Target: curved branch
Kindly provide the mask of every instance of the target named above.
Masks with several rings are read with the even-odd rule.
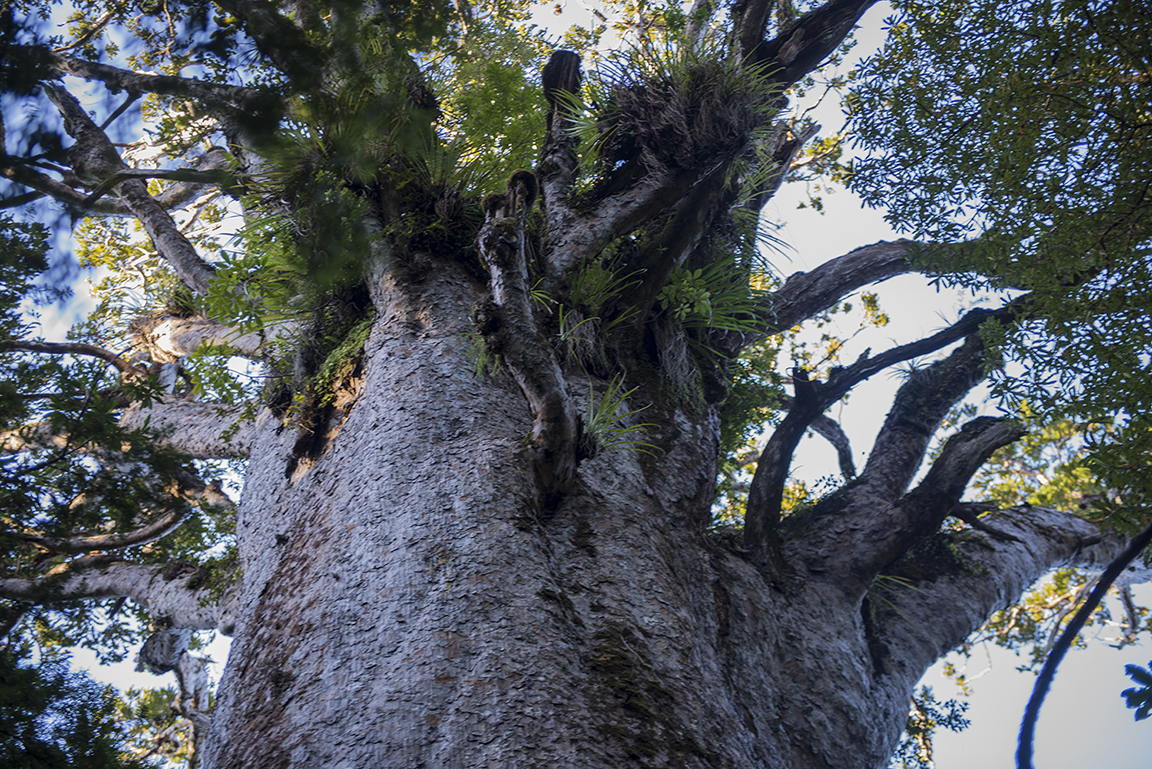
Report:
[[[591,212],[579,216],[564,207],[559,213],[549,217],[545,241],[546,275],[541,287],[552,295],[559,293],[575,270],[589,257],[599,253],[612,241],[630,232],[659,212],[667,210],[674,206],[696,187],[723,169],[726,163],[722,162],[706,169],[694,169],[649,173],[628,189],[602,199]],[[546,205],[563,195],[550,180],[545,186]]]
[[[25,533],[21,536],[26,541],[54,553],[73,554],[97,551],[112,551],[143,544],[160,539],[179,528],[190,512],[186,509],[177,509],[164,514],[147,524],[130,531],[80,535],[64,539],[51,538],[38,533]],[[181,487],[175,495],[185,500],[199,500],[207,506],[224,508],[236,506],[234,501],[224,493],[218,483],[208,485],[189,472],[181,481]]]
[[[839,467],[842,475],[847,482],[856,477],[856,471],[852,456],[852,452],[849,440],[840,425],[832,419],[824,415],[820,415],[814,419],[810,426],[813,431],[825,439],[836,450]]]
[[[880,498],[890,502],[904,492],[918,469],[932,436],[949,409],[983,379],[984,349],[978,335],[973,335],[947,358],[925,369],[913,372],[898,391],[890,411],[874,442],[860,479]]]
[[[873,496],[865,484],[852,490],[861,500],[846,510],[839,520],[816,535],[826,547],[836,548],[836,559],[824,557],[817,559],[830,580],[840,578],[845,586],[854,583],[860,597],[866,592],[874,576],[887,566],[931,537],[954,509],[970,479],[996,450],[1020,438],[1025,432],[1009,420],[985,417],[972,420],[950,438],[920,485],[894,505],[884,505],[881,498]],[[1009,532],[998,532],[1003,539],[1010,540]]]
[[[780,289],[771,294],[759,311],[764,327],[764,336],[783,332],[832,307],[846,296],[865,286],[915,271],[907,259],[909,251],[921,245],[913,241],[901,239],[893,242],[883,241],[856,249],[844,255],[830,260],[810,271],[793,274]]]
[[[148,524],[132,531],[78,536],[62,540],[31,533],[23,534],[23,540],[54,553],[69,554],[96,551],[107,551],[120,549],[157,540],[176,530],[188,515],[188,510],[175,510],[167,513]]]
[[[476,310],[476,322],[487,343],[503,357],[529,404],[534,419],[531,437],[534,450],[533,463],[537,483],[546,507],[571,488],[576,479],[577,451],[580,430],[573,399],[568,391],[563,374],[549,344],[540,333],[534,319],[524,247],[524,230],[527,207],[515,203],[525,199],[515,174],[510,181],[504,204],[489,211],[478,240],[481,256],[490,269],[491,298]]]
[[[1032,769],[1032,751],[1035,726],[1041,706],[1053,679],[1057,668],[1075,638],[1116,579],[1152,541],[1152,524],[1149,524],[1102,573],[1093,591],[1065,629],[1046,660],[1027,705],[1020,732],[1017,754],[1017,766],[1021,769]]]
[[[41,578],[0,578],[0,596],[11,600],[42,603],[127,596],[148,609],[153,615],[167,618],[172,626],[196,629],[212,629],[227,625],[232,594],[221,600],[209,586],[189,587],[202,581],[197,570],[176,570],[169,566],[136,564],[116,560],[107,556],[86,556],[66,563]]]
[[[20,351],[44,353],[56,355],[81,355],[94,357],[103,360],[112,365],[124,376],[129,378],[142,377],[148,375],[146,371],[133,365],[119,356],[112,352],[93,345],[78,343],[57,343],[17,340],[0,340],[0,352],[7,351]]]

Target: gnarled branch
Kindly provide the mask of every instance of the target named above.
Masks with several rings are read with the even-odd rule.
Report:
[[[490,208],[478,239],[481,256],[489,266],[492,297],[476,311],[477,326],[493,350],[501,354],[528,401],[534,419],[531,439],[534,451],[533,463],[538,485],[546,505],[570,489],[576,478],[577,452],[579,429],[574,403],[554,354],[535,323],[524,248],[524,230],[527,207],[522,204],[528,199],[514,173],[502,204]]]
[[[877,640],[888,660],[887,673],[902,677],[910,691],[928,667],[975,632],[991,613],[1015,603],[1029,586],[1053,569],[1069,566],[1101,571],[1126,548],[1125,537],[1103,532],[1095,525],[1071,513],[1045,508],[1024,506],[987,515],[983,520],[1011,537],[1004,539],[975,534],[940,533],[940,552],[952,554],[929,562],[895,563],[883,572],[912,582],[910,586],[885,591],[884,601],[870,604],[877,615]]]
[[[1013,312],[1013,307],[1009,306],[998,311],[972,310],[952,326],[924,339],[894,348],[874,357],[869,357],[868,351],[849,367],[835,370],[826,383],[807,382],[803,391],[799,388],[789,413],[773,433],[762,454],[753,479],[746,508],[744,542],[756,561],[778,575],[782,573],[784,563],[780,554],[779,524],[783,490],[789,473],[792,456],[805,431],[817,416],[847,393],[852,387],[891,365],[938,350],[976,331],[984,320]],[[916,456],[911,472],[915,472],[932,431],[944,412],[940,412],[928,433],[906,448]],[[968,342],[974,349],[952,355],[966,361],[979,349],[979,338],[974,336]],[[911,476],[909,474],[887,500],[902,492]],[[973,379],[961,392],[967,392],[980,378],[978,364]],[[950,394],[949,407],[960,395]],[[864,481],[869,471],[867,466],[859,481]],[[899,424],[899,418],[890,416],[894,424]]]

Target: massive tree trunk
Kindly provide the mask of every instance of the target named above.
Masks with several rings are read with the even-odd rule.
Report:
[[[544,71],[549,126],[535,170],[514,172],[503,190],[453,188],[418,173],[425,158],[403,142],[371,156],[404,130],[435,147],[440,138],[423,120],[436,106],[412,59],[402,94],[351,95],[350,102],[395,101],[394,124],[368,135],[370,174],[353,173],[324,137],[295,160],[334,186],[287,190],[292,172],[263,180],[254,160],[239,178],[271,190],[262,201],[282,218],[273,240],[315,235],[309,269],[333,256],[311,227],[332,214],[318,202],[352,198],[367,218],[364,252],[338,254],[349,275],[309,275],[260,332],[241,333],[207,311],[137,319],[133,359],[92,345],[0,340],[0,351],[95,357],[115,366],[121,378],[119,428],[143,428],[193,459],[248,458],[237,522],[238,580],[221,588],[183,564],[128,563],[135,547],[169,534],[191,512],[154,506],[77,537],[48,536],[27,522],[10,526],[13,540],[36,550],[34,577],[19,563],[0,582],[16,617],[34,604],[125,595],[146,606],[156,627],[140,658],[155,671],[180,670],[184,713],[207,735],[197,758],[205,769],[411,767],[765,767],[859,769],[885,766],[907,718],[911,690],[928,667],[1048,570],[1063,565],[1098,567],[1122,550],[1124,541],[1071,514],[1026,507],[949,525],[969,480],[994,451],[1021,436],[1008,421],[977,418],[952,435],[913,488],[933,434],[988,368],[978,327],[989,318],[1008,321],[1019,305],[973,311],[939,333],[830,370],[823,383],[796,369],[793,396],[757,463],[741,534],[711,526],[727,369],[746,346],[820,315],[862,287],[911,271],[908,241],[867,245],[762,294],[742,295],[723,324],[707,309],[692,327],[661,294],[716,266],[717,283],[748,286],[756,237],[737,225],[736,209],[756,211],[777,189],[813,130],[782,119],[780,94],[838,47],[872,0],[831,0],[794,19],[787,4],[742,0],[725,5],[726,47],[708,62],[690,57],[671,68],[683,82],[656,72],[603,85],[618,104],[598,108],[600,164],[581,168],[571,106],[557,93],[581,89],[576,55],[560,51]],[[202,259],[165,207],[188,199],[188,189],[152,198],[143,179],[164,173],[128,168],[102,129],[62,87],[50,91],[73,137],[72,164],[106,200],[93,213],[137,216],[163,258],[190,290],[246,293],[249,276]],[[855,475],[844,434],[823,413],[858,383],[899,362],[952,349],[903,383],[860,475],[808,509],[785,511],[782,501],[793,452],[810,427],[837,444],[846,476]],[[285,384],[263,410],[128,386],[183,359],[208,342],[256,359],[276,340],[298,344],[295,379],[284,355],[274,361]],[[322,25],[302,2],[298,14],[236,0],[224,3],[260,52],[303,92],[330,77],[339,89],[344,65],[326,73],[296,23]],[[233,140],[260,91],[126,71],[45,52],[46,72],[100,79],[115,88],[187,95],[214,107]],[[341,291],[370,296],[371,333],[357,365],[321,394],[317,371],[354,336],[345,326],[308,330],[307,313]],[[187,651],[189,630],[211,626],[235,636],[210,723],[201,670]],[[8,178],[79,209],[100,197],[18,163],[4,171]],[[6,453],[71,444],[52,422],[0,434]],[[181,466],[170,495],[226,508],[224,494]],[[221,151],[168,176],[196,187],[218,179]],[[717,4],[700,0],[689,20],[682,50],[693,50]],[[574,289],[584,269],[619,288],[590,303]],[[114,467],[131,446],[119,436],[97,458]],[[333,135],[358,122],[335,111]],[[316,230],[331,236],[359,219]]]
[[[294,457],[295,433],[266,414],[253,446],[239,522],[243,583],[231,656],[220,689],[204,763],[208,767],[621,767],[884,767],[907,717],[910,691],[927,666],[1045,569],[1077,555],[1084,563],[1109,554],[1116,543],[1080,550],[1092,527],[1054,513],[1006,514],[1000,524],[1018,540],[958,539],[951,552],[970,552],[970,564],[941,547],[915,564],[917,590],[889,592],[884,602],[870,601],[836,563],[826,538],[804,536],[798,523],[786,549],[790,573],[773,580],[730,535],[707,535],[718,433],[716,410],[643,412],[652,452],[609,450],[581,463],[574,489],[551,508],[541,503],[526,442],[533,425],[524,395],[509,374],[477,375],[470,360],[469,312],[484,290],[445,261],[416,285],[382,277],[375,293],[379,314],[366,354],[358,397],[316,458]],[[812,516],[812,522],[853,515],[838,507],[879,502],[881,493],[850,491]],[[572,375],[567,387],[586,399],[588,379]],[[841,545],[846,564],[866,549]],[[1067,531],[1063,538],[1042,537],[1042,528]],[[1022,555],[1021,540],[1035,541],[1035,551]]]

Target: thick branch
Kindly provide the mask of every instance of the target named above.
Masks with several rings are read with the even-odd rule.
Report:
[[[925,369],[913,372],[898,391],[888,415],[873,445],[860,480],[869,487],[869,493],[887,502],[903,494],[920,466],[931,439],[941,421],[954,404],[984,378],[984,350],[979,336],[974,334],[947,358],[937,362]],[[980,310],[980,314],[975,316],[976,324],[968,323],[966,331],[972,332],[989,314]]]
[[[228,603],[213,595],[210,587],[195,589],[188,586],[189,581],[201,581],[197,570],[187,570],[175,575],[173,568],[159,565],[145,565],[114,561],[106,556],[88,556],[68,562],[47,576],[37,579],[15,578],[0,578],[0,596],[13,600],[43,603],[127,596],[149,609],[154,617],[164,617],[175,627],[198,629],[213,629],[230,623],[227,617]]]
[[[614,240],[630,232],[656,214],[674,206],[698,184],[710,177],[718,168],[714,166],[704,170],[694,169],[651,173],[624,191],[602,199],[592,211],[586,214],[550,217],[545,240],[545,278],[542,287],[549,293],[555,295],[565,286],[571,275],[587,259],[598,254]]]
[[[135,404],[126,409],[121,419],[121,426],[130,429],[139,429],[147,427],[160,433],[162,443],[194,458],[242,458],[247,456],[259,426],[256,403],[245,403],[230,405],[203,403],[170,397],[154,400],[147,408]]]
[[[902,676],[910,689],[929,666],[976,631],[993,612],[1014,604],[1031,584],[1053,569],[1070,566],[1100,571],[1122,552],[1127,542],[1119,535],[1102,533],[1097,526],[1070,513],[1028,506],[992,514],[982,519],[1013,538],[1000,539],[977,534],[962,535],[942,534],[940,552],[956,554],[929,562],[898,564],[884,571],[914,582],[908,589],[897,588],[885,591],[884,600],[871,603],[879,616],[879,640],[889,657],[891,674]]]
[[[249,88],[180,77],[141,73],[62,54],[54,54],[50,61],[50,68],[59,75],[69,75],[89,80],[100,80],[114,93],[122,91],[149,93],[192,98],[207,105],[237,109],[249,109],[254,102],[267,100],[267,92]]]
[[[576,478],[577,452],[579,429],[574,403],[551,347],[541,334],[534,320],[524,249],[524,227],[527,210],[516,205],[524,199],[519,189],[509,188],[504,205],[492,209],[479,235],[480,253],[490,268],[492,299],[476,311],[477,326],[493,350],[501,354],[528,401],[534,418],[532,436],[534,451],[533,462],[539,488],[547,504],[570,489]]]
[[[894,348],[870,359],[868,351],[849,367],[836,370],[826,383],[806,382],[804,388],[797,387],[797,395],[788,414],[774,432],[761,455],[752,483],[746,508],[744,542],[756,561],[779,575],[783,566],[778,529],[784,488],[790,469],[791,458],[804,433],[816,418],[857,384],[889,366],[935,351],[977,331],[983,321],[1012,311],[1010,307],[997,311],[973,310],[952,326],[928,338]],[[915,471],[932,432],[945,412],[941,412],[925,436],[922,427],[917,427],[920,443],[913,442],[904,454],[918,453],[911,473]],[[928,370],[940,370],[946,364],[956,367],[975,353],[967,347],[972,344],[979,351],[979,337],[972,336],[968,344],[947,360]],[[966,382],[975,376],[962,392],[966,392],[980,379],[978,365],[977,371],[957,380]],[[911,474],[885,499],[890,500],[903,491]],[[959,395],[947,395],[949,407]],[[867,466],[861,480],[868,474]]]
[[[735,21],[734,36],[736,47],[736,52],[741,59],[748,59],[755,49],[763,43],[771,11],[777,0],[746,0],[740,4],[740,12]]]
[[[813,538],[823,544],[823,551],[808,560],[808,565],[819,570],[825,578],[836,581],[862,596],[867,590],[874,575],[933,535],[955,507],[972,476],[996,450],[1018,439],[1025,432],[1007,420],[985,417],[968,422],[961,431],[950,438],[920,485],[893,505],[872,494],[866,484],[852,489],[853,502],[837,516],[831,515],[823,519]]]
[[[774,80],[786,87],[796,82],[818,67],[820,63],[840,46],[861,17],[877,0],[831,0],[801,17],[781,31],[773,40],[760,42],[748,57],[752,62],[768,64]],[[762,38],[767,14],[757,14],[747,19],[747,25],[741,32],[741,39],[747,38],[751,41],[759,24],[758,36]],[[771,4],[760,0],[752,0],[750,7]]]
[[[239,355],[256,358],[267,343],[291,334],[295,329],[292,325],[282,324],[253,332],[243,333],[233,327],[211,321],[200,317],[182,318],[165,316],[142,318],[132,322],[130,329],[137,337],[137,341],[148,353],[151,360],[159,362],[172,362],[194,353],[204,345],[224,346]]]
[[[158,251],[171,265],[181,280],[198,293],[205,294],[215,274],[215,269],[202,260],[162,206],[148,194],[146,183],[138,179],[129,179],[117,184],[116,190],[128,208],[140,221],[152,239]],[[119,157],[106,135],[91,119],[73,96],[60,87],[47,85],[45,89],[64,117],[65,128],[76,141],[69,151],[73,170],[81,179],[89,183],[97,184],[128,168]]]

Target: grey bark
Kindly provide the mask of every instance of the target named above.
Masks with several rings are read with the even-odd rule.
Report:
[[[668,450],[659,459],[630,451],[606,452],[579,465],[576,488],[548,515],[536,506],[531,456],[521,448],[534,419],[519,386],[509,376],[478,377],[471,372],[466,346],[468,309],[480,297],[445,265],[415,287],[378,287],[380,318],[368,345],[364,390],[323,455],[306,472],[284,477],[295,436],[266,421],[255,438],[237,527],[244,573],[235,638],[203,757],[207,767],[534,767],[882,767],[905,722],[910,691],[927,666],[1053,565],[1100,562],[1123,545],[1070,515],[1043,510],[1014,510],[995,520],[1017,540],[961,542],[970,568],[940,569],[901,597],[901,615],[868,612],[866,597],[844,587],[843,573],[818,568],[825,542],[801,533],[789,536],[788,553],[806,571],[799,587],[781,592],[744,556],[705,535],[717,437],[716,415],[670,410],[654,416],[647,440]],[[941,459],[960,473],[963,461]]]

